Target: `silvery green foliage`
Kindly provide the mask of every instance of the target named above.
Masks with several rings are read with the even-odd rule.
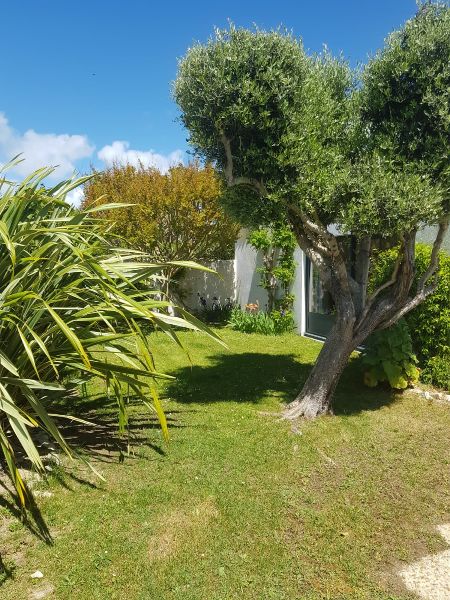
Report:
[[[189,141],[199,153],[220,166],[224,166],[225,158],[222,146],[218,142],[222,131],[238,146],[234,152],[236,172],[244,174],[253,173],[254,177],[268,178],[268,171],[272,177],[277,173],[276,163],[282,138],[288,132],[297,106],[299,102],[308,62],[301,43],[288,33],[280,31],[269,32],[240,29],[231,26],[229,30],[216,30],[213,38],[205,45],[197,44],[189,50],[185,58],[180,61],[178,77],[174,85],[174,96],[182,111],[182,120],[189,132]]]
[[[326,51],[321,55],[307,56],[300,41],[287,32],[238,29],[232,26],[228,31],[217,31],[207,45],[195,45],[180,62],[178,77],[174,86],[174,96],[182,111],[182,120],[190,134],[190,140],[197,153],[225,169],[225,155],[221,137],[230,139],[235,177],[253,178],[263,183],[266,193],[261,196],[247,185],[240,185],[225,194],[224,204],[244,224],[264,224],[284,217],[288,206],[294,206],[325,225],[338,224],[343,231],[350,231],[356,235],[395,235],[415,228],[418,223],[434,223],[438,219],[442,203],[442,191],[422,153],[420,161],[412,154],[396,157],[392,141],[376,141],[374,135],[381,127],[382,98],[371,100],[368,69],[363,83],[369,89],[361,91],[361,84],[342,58],[334,58]],[[442,114],[446,111],[441,100],[431,98],[436,91],[431,85],[429,103]],[[382,75],[384,58],[380,55],[371,64],[372,72]],[[442,116],[441,125],[443,132],[447,126]],[[423,7],[417,19],[427,14]],[[424,146],[439,142],[423,141]]]
[[[383,49],[368,64],[363,74],[362,114],[374,143],[383,149],[385,153],[396,156],[406,161],[412,161],[442,183],[449,199],[448,189],[450,185],[450,10],[448,3],[423,2],[416,16],[407,22],[403,29],[390,35]]]

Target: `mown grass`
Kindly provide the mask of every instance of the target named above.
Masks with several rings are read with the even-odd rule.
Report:
[[[292,398],[318,352],[320,344],[292,335],[271,338],[222,330],[229,351],[199,335],[189,333],[181,336],[191,350],[192,362],[162,334],[151,335],[159,367],[178,377],[163,388],[171,427],[171,445],[164,447],[154,421],[141,411],[134,411],[130,424],[133,453],[119,463],[120,442],[114,434],[114,406],[108,405],[95,389],[78,412],[100,423],[97,432],[83,426],[67,433],[91,456],[107,480],[102,484],[79,466],[69,468],[68,476],[54,470],[47,489],[54,495],[39,501],[55,542],[48,546],[10,518],[6,509],[0,546],[5,568],[0,597],[5,600],[32,597],[33,593],[54,588],[52,597],[66,599],[189,600],[280,599],[405,600],[409,597],[395,575],[400,567],[420,556],[444,548],[434,526],[449,520],[450,451],[448,441],[450,407],[431,404],[411,394],[396,395],[362,387],[355,364],[348,367],[337,393],[336,416],[300,423],[295,434],[288,423],[270,415]],[[29,579],[37,568],[45,574],[42,580]]]

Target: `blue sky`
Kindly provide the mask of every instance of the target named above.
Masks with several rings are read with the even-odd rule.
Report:
[[[132,161],[140,156],[164,169],[170,160],[178,160],[187,151],[186,133],[176,120],[177,110],[170,96],[170,84],[176,75],[177,61],[194,41],[206,41],[215,26],[224,27],[229,19],[239,26],[275,27],[282,24],[304,39],[306,48],[317,51],[325,44],[334,52],[342,51],[354,65],[364,61],[381,46],[386,35],[415,13],[415,0],[325,0],[227,1],[155,2],[140,0],[77,0],[23,0],[4,4],[1,11],[3,24],[0,40],[0,60],[2,80],[0,99],[0,162],[5,161],[12,153],[23,152],[27,161],[19,168],[18,176],[43,163],[60,164],[58,176],[70,175],[73,168],[87,172],[91,163],[100,168],[113,157]]]

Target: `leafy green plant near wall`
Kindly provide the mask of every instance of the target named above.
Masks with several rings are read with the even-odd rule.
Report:
[[[385,382],[395,389],[404,389],[418,381],[420,371],[417,367],[417,359],[413,352],[411,338],[408,327],[405,321],[401,320],[389,329],[379,331],[372,334],[362,355],[362,362],[364,366],[364,383],[370,387],[375,387],[380,383]]]
[[[409,327],[412,339],[413,348],[419,360],[419,364],[425,368],[431,358],[442,355],[450,351],[450,256],[442,250],[439,257],[439,269],[436,276],[438,280],[437,290],[406,316],[406,321]],[[374,289],[384,281],[387,281],[392,274],[397,256],[397,248],[379,251],[371,267],[370,287]],[[432,248],[425,244],[417,244],[415,261],[417,270],[415,280],[419,279],[425,271],[430,259]]]
[[[280,224],[272,228],[259,228],[251,232],[247,242],[258,251],[262,251],[263,259],[263,266],[257,269],[261,276],[260,286],[267,291],[268,296],[267,311],[270,315],[275,309],[284,314],[292,310],[294,297],[289,291],[295,275],[295,269],[294,252],[296,244],[294,235],[286,225]]]
[[[284,314],[277,310],[273,311],[269,314],[262,312],[248,312],[236,306],[231,313],[229,324],[231,328],[242,333],[256,333],[264,335],[278,335],[292,330],[294,326],[293,316],[291,312]]]
[[[287,226],[278,224],[276,227],[270,228],[261,227],[251,232],[247,242],[256,250],[262,252],[263,260],[263,266],[257,269],[261,277],[259,285],[268,292],[267,311],[246,311],[239,308],[233,309],[230,317],[229,324],[233,329],[245,333],[259,333],[267,335],[275,335],[290,331],[294,328],[294,318],[292,309],[294,297],[290,292],[290,287],[294,278],[295,270],[294,252],[296,244],[294,236]]]

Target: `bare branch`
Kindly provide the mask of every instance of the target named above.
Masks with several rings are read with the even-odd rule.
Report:
[[[377,297],[381,292],[395,284],[397,280],[400,267],[401,263],[403,259],[403,252],[399,252],[399,254],[396,260],[391,278],[387,281],[378,287],[372,295],[368,298],[365,309],[361,318],[362,319],[366,316],[374,302]]]
[[[330,268],[331,264],[328,258],[320,252],[318,248],[314,247],[313,243],[307,236],[299,222],[296,220],[291,222],[293,232],[300,247],[307,256],[318,269],[325,285],[328,286],[331,280],[331,273]]]
[[[429,286],[423,289],[412,298],[400,309],[392,316],[387,321],[383,321],[378,327],[379,329],[383,329],[387,328],[396,323],[399,319],[412,310],[426,299],[430,295],[436,290],[438,284],[437,280]]]
[[[355,262],[355,284],[353,292],[358,314],[362,312],[365,306],[366,300],[370,263],[370,257],[371,253],[372,239],[370,234],[359,239],[357,243]]]
[[[392,325],[402,317],[421,303],[431,294],[436,290],[438,283],[437,279],[427,286],[426,285],[430,278],[435,274],[439,267],[439,252],[450,223],[450,215],[446,215],[441,221],[439,225],[439,229],[436,238],[434,242],[429,264],[426,270],[419,280],[416,294],[411,298],[398,310],[388,319],[380,324],[380,328],[386,328]]]
[[[450,221],[450,215],[446,215],[440,222],[438,232],[436,238],[434,242],[432,251],[430,259],[430,263],[427,269],[424,273],[420,279],[418,283],[418,291],[421,291],[425,286],[430,277],[435,273],[439,266],[439,252],[441,248],[444,238],[449,227]]]
[[[233,174],[233,159],[231,149],[231,142],[222,132],[221,136],[221,140],[224,147],[226,159],[224,172],[227,183],[230,186],[232,186],[234,181]]]

